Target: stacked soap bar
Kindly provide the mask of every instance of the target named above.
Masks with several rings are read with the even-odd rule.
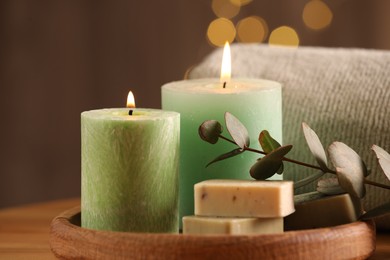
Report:
[[[283,232],[283,218],[278,217],[274,218],[247,218],[243,217],[239,218],[223,217],[213,217],[191,216],[184,216],[183,219],[183,233],[186,234],[264,234],[279,233]]]
[[[289,181],[261,181],[239,180],[207,180],[199,183],[195,185],[195,216],[188,216],[183,218],[183,233],[188,234],[246,234],[255,233],[259,234],[270,233],[279,233],[283,232],[283,218],[295,211],[293,197],[293,183]]]
[[[293,214],[285,218],[285,230],[291,230],[308,229],[326,227],[334,226],[349,223],[357,220],[362,212],[360,200],[352,198],[349,194],[344,194],[329,196],[327,196],[315,191],[313,192],[297,195],[294,198],[296,210]]]

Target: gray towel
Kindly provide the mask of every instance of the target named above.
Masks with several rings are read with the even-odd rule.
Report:
[[[297,49],[270,47],[258,44],[232,44],[232,74],[234,78],[243,77],[260,78],[278,81],[283,84],[283,143],[295,146],[287,157],[315,164],[315,160],[306,145],[301,128],[301,122],[306,122],[319,136],[326,149],[332,141],[340,141],[345,143],[355,150],[362,158],[371,170],[370,180],[383,183],[390,184],[381,171],[374,154],[370,148],[372,144],[376,144],[390,152],[390,51],[335,48],[301,47]],[[219,77],[221,62],[222,50],[218,49],[205,58],[202,63],[196,66],[190,73],[190,78]],[[367,185],[367,194],[364,202],[366,210],[376,206],[390,201],[390,191]],[[299,180],[314,171],[300,166],[288,164],[285,171],[285,179]],[[383,228],[390,228],[390,215],[377,221],[377,225]],[[297,191],[304,192],[315,189],[315,184]]]

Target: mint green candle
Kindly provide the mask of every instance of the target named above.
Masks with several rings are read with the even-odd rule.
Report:
[[[86,111],[81,114],[82,158],[81,223],[84,228],[103,230],[139,232],[178,232],[178,178],[180,119],[178,113],[151,109],[134,109],[133,115],[128,115],[129,109],[120,108]]]
[[[282,107],[281,84],[277,82],[257,79],[233,79],[228,81],[225,89],[219,79],[200,79],[196,80],[188,80],[169,83],[162,87],[162,105],[163,109],[180,112],[181,116],[180,194],[180,217],[189,215],[193,215],[194,206],[193,187],[198,182],[209,179],[250,179],[249,170],[259,157],[257,154],[246,152],[240,155],[214,164],[205,169],[206,164],[219,155],[237,148],[232,144],[221,141],[214,145],[202,141],[198,134],[198,128],[203,121],[211,119],[219,120],[224,126],[224,112],[230,112],[235,116],[247,127],[251,140],[251,147],[260,149],[257,139],[260,131],[266,129],[277,141],[282,142]],[[225,128],[224,135],[229,136]],[[279,174],[276,178],[282,178]]]

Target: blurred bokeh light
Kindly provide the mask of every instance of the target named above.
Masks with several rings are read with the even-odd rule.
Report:
[[[263,42],[266,38],[268,34],[268,28],[267,24],[264,19],[258,16],[252,16],[244,18],[243,19],[239,21],[236,27],[237,32],[237,36],[236,37],[239,42],[250,43],[258,43]]]
[[[299,37],[297,33],[293,28],[286,26],[281,26],[272,31],[269,38],[269,45],[272,46],[277,46],[294,47],[298,47],[299,45]]]
[[[333,17],[333,15],[331,10],[323,1],[317,0],[311,0],[304,6],[302,17],[305,25],[309,28],[315,30],[319,30],[323,29],[327,27],[331,24]]]
[[[252,2],[252,0],[231,0],[229,1],[238,6],[244,6]]]
[[[234,24],[229,20],[225,18],[218,18],[213,21],[210,24],[207,31],[207,38],[212,45],[217,46],[223,46],[227,40],[230,44],[234,39],[236,35],[236,30]]]
[[[302,30],[302,26],[296,24],[292,27],[287,26],[283,26],[276,28],[269,28],[267,20],[261,17],[260,14],[253,14],[254,9],[251,9],[249,4],[253,3],[253,0],[212,0],[211,7],[217,18],[210,23],[207,32],[207,38],[210,44],[215,47],[222,47],[225,41],[231,43],[235,40],[244,43],[259,43],[266,42],[268,37],[268,43],[272,46],[283,46],[296,47],[300,45],[300,41],[297,30]],[[333,18],[333,13],[329,6],[322,0],[307,0],[302,11],[302,18],[304,26],[314,31],[323,30],[331,25]],[[251,15],[247,14],[249,9]],[[234,28],[233,22],[237,24]]]
[[[229,19],[234,17],[239,13],[241,5],[236,3],[229,0],[212,0],[212,9],[216,16],[222,18],[227,18]]]

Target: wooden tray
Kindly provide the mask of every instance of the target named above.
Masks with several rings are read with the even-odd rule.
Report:
[[[370,256],[375,250],[375,226],[372,221],[364,222],[354,222],[349,224],[326,228],[308,230],[290,231],[280,234],[254,235],[193,235],[171,234],[137,233],[116,232],[85,229],[80,227],[80,206],[67,211],[56,217],[51,223],[50,240],[50,245],[53,253],[59,258],[120,259],[290,259],[360,259],[364,259]]]

